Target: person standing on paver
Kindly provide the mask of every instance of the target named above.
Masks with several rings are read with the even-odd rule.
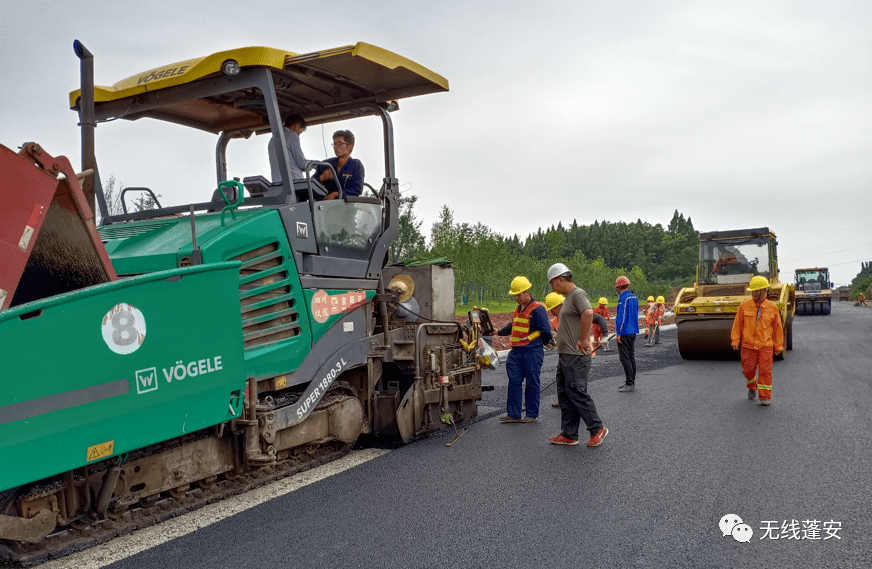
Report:
[[[532,285],[525,276],[517,276],[511,283],[510,293],[518,304],[513,313],[512,321],[496,333],[500,336],[510,336],[511,350],[505,363],[508,377],[507,415],[499,418],[506,423],[530,423],[535,421],[539,414],[540,392],[540,374],[544,356],[543,346],[552,340],[551,326],[544,306],[533,299],[529,292]],[[525,416],[521,418],[522,386],[526,378],[526,385],[523,391],[526,410]]]
[[[747,381],[748,399],[754,399],[759,390],[760,405],[769,406],[771,401],[772,375],[773,356],[780,354],[783,348],[784,340],[781,317],[777,306],[766,298],[769,285],[768,280],[762,276],[756,276],[751,279],[749,286],[752,298],[740,303],[731,331],[732,348],[741,351],[742,371]]]
[[[587,294],[573,283],[571,271],[563,263],[556,263],[549,268],[547,275],[553,291],[565,297],[558,316],[557,338],[558,362],[556,382],[558,399],[561,409],[561,433],[548,439],[552,444],[574,446],[579,445],[578,434],[580,421],[583,420],[591,436],[586,446],[592,447],[600,445],[608,432],[597,412],[593,400],[587,391],[588,375],[591,364],[590,332],[593,314]]]
[[[619,358],[625,372],[625,384],[619,388],[618,392],[635,392],[636,366],[634,351],[636,336],[639,332],[638,317],[638,298],[629,290],[630,282],[626,276],[618,276],[615,286],[619,296],[616,319],[616,341],[618,345]]]

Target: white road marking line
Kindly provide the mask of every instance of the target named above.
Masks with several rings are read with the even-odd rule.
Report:
[[[288,494],[306,486],[355,467],[390,452],[382,449],[368,449],[351,453],[343,458],[205,507],[171,520],[114,539],[109,542],[58,560],[51,561],[38,566],[43,569],[98,569],[185,535],[278,497]]]

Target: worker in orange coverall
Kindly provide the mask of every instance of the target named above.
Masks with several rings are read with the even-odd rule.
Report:
[[[766,298],[769,282],[765,277],[756,276],[751,279],[749,287],[752,298],[741,303],[739,307],[732,327],[731,336],[733,350],[741,350],[742,371],[747,381],[748,399],[754,399],[759,391],[760,405],[769,406],[771,401],[773,356],[782,353],[784,338],[780,313],[775,304]]]
[[[607,322],[610,321],[610,314],[607,307],[608,301],[605,297],[599,297],[598,306],[593,309],[594,314],[602,316]],[[603,334],[601,328],[597,326],[593,327],[594,341],[598,346]],[[606,344],[602,349],[605,351],[611,351],[610,345]]]
[[[859,300],[859,306],[867,306],[865,302],[865,295],[862,293],[860,293]]]
[[[655,304],[646,311],[646,323],[648,331],[648,339],[645,345],[647,347],[660,343],[660,328],[662,325],[662,318],[665,312],[665,299],[662,295],[657,297]]]
[[[647,299],[647,306],[645,312],[646,323],[647,325],[648,318],[649,314],[654,306],[655,300],[653,296],[649,296]],[[645,337],[648,338],[649,330],[646,325],[644,332],[645,332]]]

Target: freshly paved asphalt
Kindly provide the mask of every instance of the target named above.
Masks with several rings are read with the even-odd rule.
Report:
[[[677,355],[675,331],[665,332],[663,345],[639,349],[639,374],[636,393],[617,393],[624,378],[614,353],[596,357],[589,390],[610,433],[600,448],[560,447],[549,444],[546,437],[559,433],[559,410],[549,406],[556,397],[553,385],[544,390],[540,419],[532,424],[500,424],[506,381],[504,367],[484,378],[497,388],[483,399],[482,416],[452,448],[445,448],[450,435],[436,436],[395,450],[361,465],[109,566],[114,568],[399,567],[872,567],[872,537],[869,439],[872,435],[872,360],[868,346],[872,328],[872,310],[842,304],[828,317],[797,317],[794,327],[794,350],[774,366],[773,405],[767,409],[748,399],[738,361],[683,361]],[[836,539],[790,539],[781,526],[794,520],[839,523]],[[719,520],[726,514],[738,514],[753,531],[751,542],[741,543],[718,530]],[[553,378],[557,356],[548,354],[543,371],[543,386]],[[762,528],[776,521],[779,528],[767,536]]]

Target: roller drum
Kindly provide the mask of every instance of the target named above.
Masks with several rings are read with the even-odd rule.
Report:
[[[731,342],[731,329],[733,323],[732,319],[713,319],[685,320],[679,323],[677,328],[679,352],[683,359],[739,359],[739,352],[732,349]]]

